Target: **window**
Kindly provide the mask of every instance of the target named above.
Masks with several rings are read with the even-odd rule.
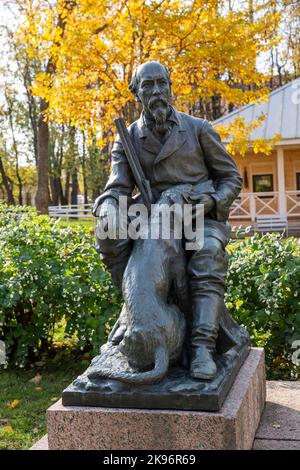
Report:
[[[271,174],[267,174],[265,175],[254,175],[253,178],[253,191],[256,192],[272,192],[273,190],[273,175]]]
[[[297,191],[300,191],[300,172],[297,172],[296,175],[296,187]]]

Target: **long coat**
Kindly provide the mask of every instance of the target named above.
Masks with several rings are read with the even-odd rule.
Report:
[[[242,184],[242,179],[233,160],[222,143],[219,135],[206,120],[198,118],[179,112],[172,108],[172,113],[170,119],[173,123],[172,132],[163,145],[153,134],[146,125],[142,114],[140,118],[129,126],[128,130],[131,137],[146,177],[149,181],[156,200],[162,191],[175,185],[188,183],[194,185],[208,181],[212,181],[214,189],[212,196],[216,202],[213,218],[218,221],[226,221],[228,218],[230,206],[241,190]],[[111,173],[101,200],[110,196],[116,198],[120,195],[131,196],[135,186],[133,176],[125,155],[122,144],[117,136],[112,151],[112,166]]]

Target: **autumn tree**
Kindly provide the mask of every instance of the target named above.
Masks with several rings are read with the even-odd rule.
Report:
[[[75,201],[78,188],[82,184],[86,201],[97,196],[103,187],[109,168],[109,150],[115,131],[112,125],[114,117],[122,115],[129,124],[138,117],[140,109],[128,89],[135,67],[146,60],[159,60],[170,68],[173,85],[173,104],[181,110],[213,120],[225,112],[258,99],[267,94],[268,76],[257,69],[257,59],[279,43],[277,32],[282,12],[274,6],[274,0],[253,0],[242,2],[219,0],[196,0],[189,2],[182,0],[83,0],[79,2],[68,0],[14,0],[22,17],[22,23],[15,38],[25,55],[20,62],[27,72],[25,84],[29,104],[34,112],[31,118],[38,167],[38,187],[36,203],[41,212],[47,212],[50,199],[53,204]],[[249,132],[245,122],[239,121],[228,129],[223,129],[223,135],[234,135],[233,152],[239,145],[245,152]],[[271,143],[259,142],[260,151],[268,153]],[[39,97],[40,110],[35,107]]]
[[[274,26],[278,21],[278,14],[270,11],[268,1],[252,2],[253,16],[249,18],[249,9],[242,1],[237,9],[228,9],[228,2],[216,0],[187,2],[180,0],[130,0],[126,1],[86,0],[75,2],[67,12],[64,0],[52,2],[19,0],[25,10],[26,18],[20,32],[22,39],[27,45],[27,52],[32,58],[36,55],[53,62],[53,71],[46,70],[37,76],[33,91],[48,103],[45,114],[47,118],[56,122],[68,122],[81,129],[88,128],[94,135],[98,135],[98,144],[102,145],[112,133],[111,125],[113,117],[122,114],[129,122],[137,116],[137,108],[127,87],[135,66],[146,60],[157,59],[170,67],[173,81],[174,101],[179,108],[187,111],[200,99],[220,94],[226,102],[241,105],[256,99],[266,92],[263,86],[266,80],[265,76],[257,71],[256,61],[259,54],[267,51],[274,42]],[[62,18],[64,26],[58,26],[55,19],[58,14]],[[241,82],[245,85],[244,90],[240,86]],[[201,113],[206,114],[205,108]]]
[[[35,167],[31,165],[18,164],[16,170],[16,147],[18,155],[19,142],[11,143],[10,146],[6,136],[0,132],[0,199],[12,205],[19,203],[30,205],[32,202],[32,197],[34,189],[36,185],[36,174]]]
[[[32,87],[36,76],[41,70],[40,61],[38,57],[29,58],[23,43],[16,37],[14,29],[4,26],[4,33],[7,40],[8,51],[7,54],[7,62],[13,65],[13,72],[11,72],[10,88],[16,91],[21,88],[23,97],[21,104],[24,117],[27,121],[27,127],[30,135],[27,135],[36,166],[38,162],[38,97],[34,96],[32,92]]]
[[[1,77],[0,96],[0,110],[1,170],[0,182],[1,198],[11,204],[21,204],[31,202],[32,198],[35,171],[34,164],[37,156],[36,149],[36,139],[37,127],[36,123],[38,98],[33,96],[31,88],[35,74],[39,71],[36,65],[38,61],[35,59],[29,60],[24,45],[15,38],[13,22],[0,22],[1,44],[5,46],[2,57],[0,73]]]
[[[2,76],[2,104],[0,110],[0,124],[1,132],[0,139],[1,155],[0,184],[2,192],[2,199],[6,200],[9,204],[19,203],[21,206],[24,202],[25,191],[28,191],[31,184],[25,176],[29,173],[23,171],[24,166],[30,166],[30,139],[28,139],[30,133],[27,109],[17,91],[17,87],[14,88],[12,83],[6,81],[9,77],[3,73]],[[31,186],[30,191],[34,190]]]
[[[277,34],[280,34],[281,41],[273,46],[270,51],[270,74],[272,78],[271,85],[273,89],[291,80],[300,76],[300,0],[273,0],[272,5],[273,11],[279,11],[281,14],[281,21],[279,25],[277,25]]]

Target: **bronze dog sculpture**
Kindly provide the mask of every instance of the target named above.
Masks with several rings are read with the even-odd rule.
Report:
[[[136,239],[135,244],[123,277],[123,291],[124,305],[120,316],[109,338],[109,343],[117,345],[118,349],[127,359],[134,371],[110,370],[97,359],[97,366],[92,365],[88,375],[89,379],[109,378],[132,384],[145,384],[156,383],[162,380],[166,374],[170,364],[175,363],[179,360],[182,352],[186,331],[186,322],[185,315],[181,309],[187,310],[188,289],[186,279],[186,260],[181,238],[176,240],[172,232],[170,239]],[[164,192],[156,206],[157,211],[161,204],[184,203],[183,198],[173,188]],[[188,190],[190,185],[185,185]]]

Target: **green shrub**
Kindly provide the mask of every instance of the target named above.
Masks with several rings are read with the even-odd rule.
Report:
[[[0,204],[0,338],[5,340],[9,359],[12,364],[23,367],[28,359],[38,356],[52,345],[54,336],[59,331],[60,338],[75,338],[76,347],[83,349],[94,347],[94,354],[105,340],[108,332],[120,309],[122,299],[115,291],[94,247],[94,241],[87,229],[80,227],[62,227],[47,216],[39,216],[33,208],[13,208]],[[269,378],[298,378],[300,369],[291,362],[293,341],[300,340],[300,244],[295,238],[283,239],[274,233],[263,236],[257,234],[229,245],[229,267],[227,281],[226,303],[233,316],[249,331],[253,345],[265,347]]]
[[[0,338],[4,338],[9,360],[14,365],[23,367],[27,359],[38,356],[42,352],[47,350],[53,341],[55,327],[59,323],[64,325],[64,336],[75,337],[78,348],[83,349],[93,344],[95,351],[104,340],[109,326],[119,311],[120,300],[113,288],[94,247],[94,241],[88,230],[79,226],[64,228],[47,216],[39,216],[34,209],[21,207],[13,208],[0,204]]]
[[[230,256],[227,284],[226,303],[230,311],[239,323],[244,325],[251,335],[252,345],[265,347],[268,377],[283,377],[299,378],[300,368],[292,363],[291,358],[294,351],[292,347],[294,341],[300,340],[300,246],[298,241],[294,238],[283,239],[279,234],[267,234],[263,236],[256,234],[230,245],[228,249]]]

